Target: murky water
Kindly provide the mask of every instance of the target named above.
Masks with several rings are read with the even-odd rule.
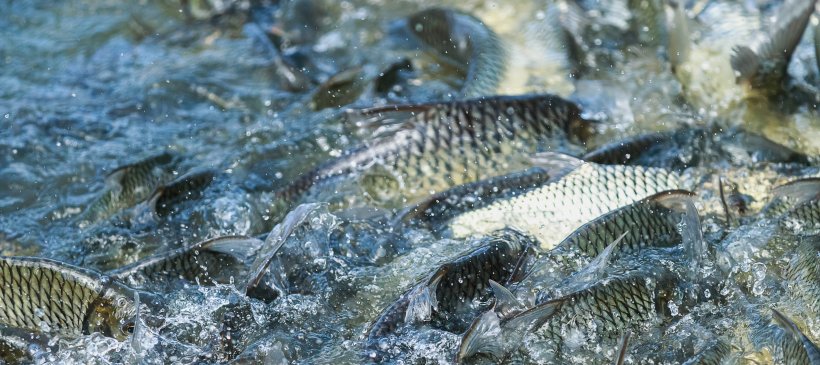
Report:
[[[272,193],[323,161],[372,138],[374,128],[357,125],[345,109],[456,99],[464,78],[424,51],[415,50],[391,32],[397,20],[432,5],[424,1],[310,0],[242,2],[231,12],[198,10],[187,16],[175,1],[6,1],[0,2],[0,254],[8,256],[41,256],[100,271],[115,269],[147,256],[225,234],[262,236],[284,215],[274,204]],[[627,361],[638,363],[657,348],[664,356],[648,361],[676,363],[686,359],[714,337],[730,338],[750,358],[766,352],[750,330],[769,313],[752,308],[777,305],[796,318],[815,342],[820,340],[818,313],[777,297],[785,291],[780,270],[789,262],[798,235],[815,232],[795,224],[785,229],[766,219],[749,218],[770,200],[772,187],[799,177],[816,176],[820,141],[820,72],[816,67],[812,29],[805,33],[788,69],[798,83],[783,97],[760,101],[736,84],[727,59],[732,47],[763,33],[781,2],[702,2],[688,5],[697,16],[689,76],[675,77],[667,60],[665,35],[655,23],[638,26],[624,20],[632,12],[625,1],[582,2],[596,16],[581,37],[589,48],[582,72],[576,69],[555,14],[563,3],[546,1],[501,2],[471,0],[436,2],[473,14],[499,35],[508,55],[498,94],[548,92],[579,101],[587,113],[604,116],[590,142],[573,153],[642,132],[718,125],[725,130],[740,126],[812,158],[813,166],[757,162],[752,151],[733,150],[683,172],[693,180],[708,244],[731,259],[721,261],[732,284],[723,301],[703,303],[676,317],[672,324],[645,331]],[[354,178],[315,193],[308,200],[333,203],[310,214],[306,224],[287,240],[273,267],[283,273],[286,293],[271,301],[249,298],[231,285],[174,285],[164,296],[163,323],[121,343],[98,334],[59,341],[59,350],[38,352],[35,361],[66,363],[227,363],[366,363],[362,348],[368,327],[383,309],[442,264],[475,246],[478,241],[443,238],[425,228],[403,228],[396,233],[389,223],[392,213],[422,197],[383,200],[364,198],[360,182]],[[105,176],[119,167],[168,151],[177,157],[168,180],[199,168],[215,169],[215,179],[201,194],[167,219],[154,220],[141,202],[93,225],[77,224],[82,214],[106,189]],[[451,363],[461,334],[423,327],[402,337],[398,361],[406,363]],[[721,175],[751,198],[745,224],[725,228],[716,180]],[[615,349],[611,340],[564,359],[575,362],[609,362]],[[354,75],[338,92],[327,92],[321,84],[343,72]],[[549,359],[530,342],[511,362]],[[234,338],[225,346],[226,331]]]

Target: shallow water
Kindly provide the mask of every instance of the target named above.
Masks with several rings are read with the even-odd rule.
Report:
[[[236,234],[256,236],[269,232],[279,217],[272,204],[272,192],[319,163],[370,138],[370,130],[356,127],[345,115],[345,109],[456,98],[462,81],[428,54],[401,48],[402,40],[389,36],[390,22],[429,6],[425,1],[313,0],[276,1],[214,17],[186,18],[176,2],[155,0],[132,2],[90,1],[0,1],[0,182],[0,255],[47,257],[105,272],[146,256],[219,235]],[[36,361],[69,363],[170,362],[226,362],[235,359],[276,363],[362,363],[362,340],[369,325],[385,307],[442,263],[470,249],[476,242],[440,238],[423,228],[391,232],[383,213],[413,202],[402,201],[380,204],[348,198],[362,193],[356,181],[340,183],[312,200],[378,206],[346,213],[329,207],[311,215],[307,227],[288,240],[276,265],[286,271],[287,294],[269,303],[248,298],[231,286],[202,287],[191,284],[174,290],[166,296],[165,324],[122,343],[97,335],[64,341],[58,352],[39,354]],[[589,43],[596,52],[588,71],[572,77],[566,48],[556,37],[552,1],[445,1],[436,3],[470,12],[498,33],[511,57],[498,93],[550,92],[577,100],[590,112],[606,115],[588,148],[641,132],[717,124],[726,128],[740,126],[809,156],[820,155],[820,71],[816,70],[812,30],[806,31],[788,71],[811,88],[776,101],[750,100],[729,74],[684,88],[670,71],[661,34],[636,43],[622,39],[612,31],[628,32],[617,20],[627,5],[617,1],[599,3],[609,17],[597,18]],[[715,332],[746,326],[747,306],[767,306],[781,291],[778,268],[785,260],[794,234],[805,234],[800,226],[785,231],[755,222],[735,229],[723,242],[722,212],[714,178],[724,176],[753,198],[750,211],[757,212],[771,197],[770,188],[799,176],[818,175],[817,164],[795,168],[733,161],[720,155],[714,162],[686,173],[694,176],[707,240],[734,256],[729,269],[740,284],[743,300],[734,298],[716,308],[703,304],[656,339],[666,345],[708,323]],[[220,173],[202,197],[165,222],[144,221],[144,207],[136,206],[91,227],[78,227],[74,222],[105,188],[105,176],[116,168],[165,151],[181,156],[172,173],[176,177],[196,168],[213,168]],[[702,12],[695,57],[702,76],[727,65],[732,43],[762,29],[733,29],[730,24],[765,24],[777,6],[715,2]],[[401,362],[410,363],[447,363],[461,339],[459,335],[426,327],[403,338]],[[317,110],[310,107],[319,84],[337,73],[358,67],[365,92],[340,106]],[[372,81],[391,65],[409,57],[416,69],[386,92],[373,91]],[[234,349],[219,348],[227,314],[236,322]],[[277,68],[282,56],[300,67],[301,82],[292,82]],[[272,26],[285,34],[285,44],[278,48],[262,31]],[[804,321],[814,341],[820,340],[820,321],[815,317]],[[573,361],[608,361],[612,354],[579,355]],[[638,363],[647,343],[637,346],[628,361]],[[725,22],[713,20],[727,14],[737,17]],[[691,347],[669,352],[691,355]],[[752,352],[761,346],[752,344],[742,350]],[[391,246],[402,246],[395,258]]]

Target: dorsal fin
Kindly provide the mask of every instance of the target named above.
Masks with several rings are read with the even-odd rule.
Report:
[[[201,249],[230,255],[240,260],[245,261],[250,259],[262,246],[264,242],[255,238],[244,236],[224,236],[208,240],[202,243],[200,247]]]
[[[501,326],[501,321],[494,311],[490,310],[475,319],[463,336],[457,352],[455,356],[455,363],[460,363],[464,360],[478,353],[486,353],[498,359],[504,358],[503,333]]]
[[[679,189],[673,189],[660,192],[652,195],[644,199],[646,201],[656,203],[669,209],[681,212],[686,212],[686,202],[690,200],[698,194],[687,190]]]
[[[530,157],[530,162],[534,166],[543,168],[550,177],[550,181],[554,181],[560,179],[581,166],[586,163],[584,161],[576,157],[561,153],[549,151],[551,152],[542,152],[536,153]]]
[[[250,266],[248,279],[244,288],[246,293],[258,284],[274,256],[285,242],[288,237],[304,222],[311,213],[319,209],[323,205],[318,203],[304,204],[297,207],[286,216],[281,223],[277,224],[270,233],[257,253],[256,258]]]
[[[419,285],[409,293],[409,303],[406,310],[404,319],[406,323],[427,322],[431,320],[433,311],[438,307],[436,295],[436,288],[440,281],[447,272],[446,267],[442,267],[434,273],[426,283]]]
[[[625,360],[626,355],[628,351],[629,340],[631,335],[631,331],[626,331],[621,338],[620,343],[618,354],[614,362],[615,365],[623,365]]]
[[[813,200],[820,197],[820,177],[811,177],[809,178],[804,178],[792,181],[774,188],[773,191],[775,197],[780,198],[788,198],[796,200],[794,206]]]
[[[606,269],[611,262],[612,261],[613,253],[617,249],[624,238],[628,234],[627,230],[611,243],[594,259],[585,267],[572,276],[572,284],[568,288],[572,291],[578,290],[585,286],[602,278],[606,272]]]
[[[730,62],[732,67],[735,71],[737,76],[735,80],[739,81],[751,79],[755,75],[760,65],[761,59],[749,46],[737,45],[733,47]]]
[[[509,289],[491,279],[488,281],[494,294],[495,300],[494,311],[502,318],[509,318],[514,313],[518,313],[524,309],[524,305],[519,302],[518,300]]]

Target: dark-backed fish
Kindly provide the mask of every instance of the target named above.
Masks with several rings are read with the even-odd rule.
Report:
[[[174,213],[179,209],[179,205],[187,201],[198,199],[206,188],[212,184],[218,172],[212,169],[200,169],[189,172],[173,181],[158,188],[148,200],[150,206],[157,216],[162,217],[166,217]]]
[[[512,230],[502,230],[481,240],[487,242],[454,260],[439,267],[434,273],[406,292],[395,302],[385,309],[370,327],[365,345],[365,356],[372,359],[380,358],[380,343],[398,330],[402,325],[434,320],[441,323],[446,328],[456,331],[464,330],[458,324],[459,314],[476,308],[475,302],[491,295],[491,281],[505,283],[513,282],[524,268],[528,256],[532,254],[533,241],[527,236]]]
[[[454,9],[444,8],[430,8],[411,15],[397,26],[403,28],[428,49],[432,50],[434,54],[446,64],[453,67],[463,73],[465,80],[461,92],[462,96],[468,98],[495,94],[497,88],[506,69],[506,52],[498,36],[481,21],[473,16]]]
[[[580,117],[579,110],[574,104],[552,95],[530,95],[526,96],[502,96],[462,101],[374,108],[359,113],[375,115],[384,113],[413,111],[416,115],[403,123],[395,133],[346,152],[342,156],[324,163],[298,178],[275,194],[276,204],[289,206],[300,199],[312,186],[339,176],[362,172],[397,183],[404,196],[422,196],[454,186],[524,168],[526,158],[540,146],[556,147],[568,141],[582,142],[591,134],[591,124]],[[362,189],[377,195],[381,185],[378,178],[363,178]],[[396,193],[390,183],[391,193]]]
[[[465,237],[507,227],[517,228],[537,238],[544,249],[551,249],[581,225],[605,213],[662,191],[682,189],[685,183],[678,174],[664,169],[638,166],[602,165],[587,163],[564,155],[546,154],[543,159],[552,161],[556,166],[552,174],[556,179],[518,196],[498,200],[488,206],[462,214],[449,221],[448,225],[454,237]]]
[[[133,330],[136,309],[133,303],[133,290],[117,281],[92,271],[79,268],[64,263],[42,258],[20,257],[0,257],[0,321],[0,325],[38,333],[57,334],[70,337],[99,333],[120,340],[126,339]]]
[[[816,0],[787,0],[782,3],[775,17],[775,21],[765,40],[753,48],[746,46],[734,46],[731,61],[732,68],[738,73],[737,82],[747,84],[754,89],[765,89],[780,90],[783,81],[787,74],[787,66],[796,47],[800,41],[815,7]]]
[[[797,364],[820,365],[820,350],[799,328],[793,321],[775,309],[772,309],[772,320],[783,330],[779,339],[777,348],[780,356],[780,361],[785,364]]]
[[[247,269],[246,264],[250,257],[262,246],[263,242],[257,239],[243,236],[225,236],[203,241],[188,247],[181,248],[149,257],[110,272],[111,276],[137,287],[159,283],[166,283],[171,280],[181,279],[201,285],[226,284],[231,283],[234,278],[237,282],[245,278]]]
[[[138,162],[120,167],[110,173],[106,178],[106,189],[100,197],[90,205],[78,219],[81,225],[93,223],[107,218],[126,208],[131,207],[146,199],[163,183],[172,178],[172,171],[177,159],[175,155],[169,152],[150,157]]]
[[[809,177],[795,180],[777,187],[774,190],[774,197],[770,203],[763,209],[763,215],[770,217],[778,217],[781,221],[790,222],[799,222],[800,224],[812,227],[820,225],[820,178],[816,177]]]

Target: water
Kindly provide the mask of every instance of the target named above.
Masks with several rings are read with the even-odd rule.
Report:
[[[176,2],[155,0],[130,3],[91,0],[85,1],[7,1],[0,3],[0,175],[0,254],[48,257],[99,270],[110,270],[151,254],[225,234],[260,235],[276,223],[270,193],[325,160],[371,137],[369,130],[357,129],[344,115],[345,108],[447,99],[457,95],[461,80],[426,53],[402,49],[387,32],[392,21],[428,6],[424,1],[274,1],[212,18],[187,19]],[[235,358],[276,363],[361,363],[361,342],[370,322],[402,293],[443,262],[469,249],[471,242],[442,239],[423,229],[402,230],[403,253],[393,258],[384,238],[392,237],[379,210],[369,215],[323,211],[312,216],[308,227],[289,240],[277,265],[286,268],[289,294],[270,303],[248,298],[231,286],[201,287],[192,284],[167,294],[164,324],[122,343],[97,335],[63,341],[59,352],[39,355],[38,361],[67,363],[170,362],[225,362]],[[809,156],[820,154],[820,120],[817,96],[803,94],[780,104],[743,101],[741,88],[713,91],[702,85],[684,90],[661,55],[665,47],[649,27],[639,30],[638,42],[618,39],[630,26],[619,21],[627,4],[611,1],[586,41],[594,45],[593,62],[580,77],[572,76],[565,45],[556,37],[556,4],[544,1],[503,2],[471,0],[439,2],[472,13],[497,32],[512,56],[499,93],[549,92],[582,101],[590,112],[608,116],[592,145],[635,133],[717,122],[727,127],[740,125]],[[72,223],[105,189],[104,176],[117,167],[166,151],[177,153],[182,159],[172,172],[176,177],[196,168],[212,168],[221,172],[202,198],[165,223],[117,217],[83,230]],[[767,250],[786,251],[771,242],[790,242],[789,233],[755,223],[740,228],[721,245],[733,256],[730,270],[749,298],[779,294],[778,274],[784,259],[772,260]],[[765,165],[742,166],[722,158],[692,175],[703,177],[697,191],[707,237],[720,237],[722,213],[713,177],[719,174],[740,185],[739,190],[753,197],[752,212],[769,200],[771,187],[797,176],[816,174],[816,167],[784,171]],[[449,362],[460,338],[445,331],[423,329],[404,338],[405,362]],[[318,84],[341,72],[354,69],[364,80],[364,91],[344,106],[312,110],[311,101]],[[729,52],[731,38],[748,31],[728,26],[697,28],[699,62],[717,62],[702,56]],[[708,22],[725,14],[765,24],[777,7],[715,3],[701,15]],[[814,68],[812,33],[807,31],[789,71],[816,91],[820,77]],[[409,57],[417,69],[386,92],[374,92],[369,85],[390,66]],[[285,35],[281,52],[302,71],[295,83],[278,66],[282,56],[260,32],[270,26]],[[718,330],[744,325],[728,314],[743,312],[740,304],[696,309],[714,315]],[[323,193],[317,200],[342,201],[358,191],[355,181]],[[672,338],[700,326],[681,321],[666,334]],[[234,337],[232,348],[222,346],[226,327]],[[817,342],[820,322],[813,320],[810,335]],[[760,232],[776,237],[747,240],[744,236],[763,237]],[[124,213],[139,217],[139,206]]]

